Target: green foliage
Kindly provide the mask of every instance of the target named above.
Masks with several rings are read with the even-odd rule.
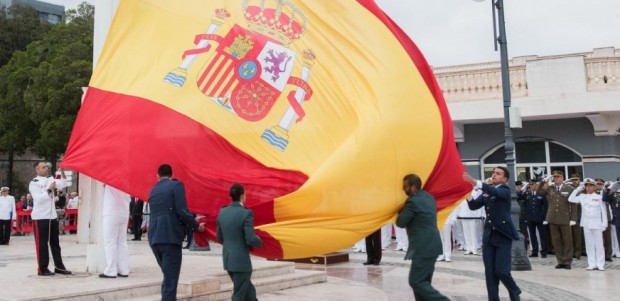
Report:
[[[12,6],[8,12],[0,12],[0,108],[0,151],[12,151],[19,154],[29,149],[41,157],[54,161],[65,151],[71,131],[81,103],[82,87],[86,87],[92,72],[93,35],[94,27],[94,6],[83,2],[76,10],[69,10],[66,14],[65,22],[53,26],[39,21],[37,13],[30,7]],[[7,19],[6,13],[13,15]]]

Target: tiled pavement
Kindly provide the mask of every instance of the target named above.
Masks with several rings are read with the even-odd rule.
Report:
[[[390,249],[384,251],[382,262],[379,266],[362,266],[366,254],[350,252],[350,262],[326,266],[297,264],[297,269],[312,270],[325,270],[329,277],[326,283],[316,284],[259,295],[259,299],[263,301],[358,300],[370,301],[383,300],[414,300],[412,292],[407,283],[410,262],[403,260],[404,252]],[[531,258],[532,271],[514,271],[513,275],[523,292],[521,300],[557,300],[561,301],[586,300],[615,300],[620,292],[620,259],[606,265],[606,271],[585,271],[586,261],[585,257],[573,262],[573,270],[556,270],[554,255],[547,258]],[[6,299],[7,291],[22,291],[21,296],[28,296],[29,290],[33,290],[32,283],[37,282],[36,290],[43,290],[57,286],[54,281],[38,281],[40,277],[34,276],[36,269],[33,237],[13,237],[9,246],[0,246],[0,300]],[[464,301],[486,300],[484,272],[481,256],[465,255],[458,251],[453,254],[452,262],[438,262],[432,284],[439,290],[453,300]],[[61,244],[66,265],[83,277],[91,277],[94,287],[99,279],[88,273],[79,270],[85,261],[85,247],[75,243],[75,235],[61,236]],[[137,266],[134,270],[137,275],[147,266],[156,265],[146,241],[136,242],[129,242],[132,263]],[[217,267],[222,248],[215,244],[210,252],[192,252],[184,251],[184,271],[186,261],[198,260],[214,262]],[[500,284],[500,295],[503,300],[508,300],[506,290]],[[130,276],[129,281],[137,281]],[[195,256],[207,256],[202,259]],[[262,259],[255,259],[260,264]]]

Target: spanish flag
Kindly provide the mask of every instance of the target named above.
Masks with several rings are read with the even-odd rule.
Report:
[[[299,258],[327,253],[346,248],[396,217],[406,198],[402,190],[402,177],[413,172],[422,178],[425,190],[436,196],[440,225],[452,207],[468,193],[471,187],[461,180],[463,170],[453,137],[450,116],[431,69],[417,48],[401,29],[371,0],[290,1],[276,0],[125,0],[120,3],[74,127],[62,165],[144,199],[155,182],[157,167],[165,162],[173,166],[174,176],[185,183],[190,211],[208,216],[208,235],[215,240],[215,219],[220,208],[230,203],[228,190],[232,183],[241,183],[247,188],[246,206],[254,212],[257,232],[264,242],[264,248],[254,250],[255,255],[276,259]]]

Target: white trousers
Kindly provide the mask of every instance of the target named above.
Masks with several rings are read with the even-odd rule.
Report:
[[[401,250],[408,251],[409,241],[406,228],[394,227],[395,231],[396,241],[397,243],[396,250]]]
[[[600,269],[604,269],[605,261],[605,253],[603,239],[603,234],[601,229],[584,229],[584,234],[587,256],[588,263],[588,267],[596,267]]]
[[[108,276],[117,276],[117,274],[128,275],[129,273],[129,258],[127,242],[127,233],[128,217],[104,216],[103,219],[103,231],[104,249],[106,260],[106,267],[103,273]]]
[[[464,235],[463,231],[462,220],[458,219],[457,220],[454,226],[454,237],[456,242],[464,249],[465,244],[464,241]]]
[[[392,224],[385,224],[381,229],[381,243],[382,249],[387,249],[390,245],[392,241]]]
[[[464,238],[465,246],[465,252],[471,252],[476,253],[478,248],[481,246],[482,232],[482,224],[481,220],[475,219],[463,219],[462,221]]]
[[[451,259],[452,243],[452,237],[451,239],[452,231],[452,226],[450,225],[444,225],[443,229],[440,232],[441,239],[443,248],[443,257],[446,261],[450,261]]]
[[[363,238],[354,245],[353,248],[355,252],[360,252],[365,253],[366,251],[366,246],[365,239]]]

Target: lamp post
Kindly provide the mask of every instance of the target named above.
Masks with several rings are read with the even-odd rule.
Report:
[[[495,45],[496,52],[498,43],[499,44],[501,64],[502,87],[503,101],[505,152],[506,156],[505,160],[507,168],[516,180],[515,165],[515,147],[511,125],[510,117],[511,105],[511,97],[509,73],[509,62],[507,48],[507,43],[504,14],[504,5],[503,0],[492,0],[493,21]],[[524,236],[519,232],[520,239],[513,242],[512,249],[512,270],[531,270],[531,266],[527,256],[527,252],[525,246]],[[520,209],[516,199],[514,180],[508,182],[512,192],[511,211],[512,218],[516,228],[519,229],[519,213]],[[473,0],[477,2],[482,2],[486,0]],[[497,33],[497,27],[499,27],[499,36]],[[497,9],[497,19],[495,12]]]

